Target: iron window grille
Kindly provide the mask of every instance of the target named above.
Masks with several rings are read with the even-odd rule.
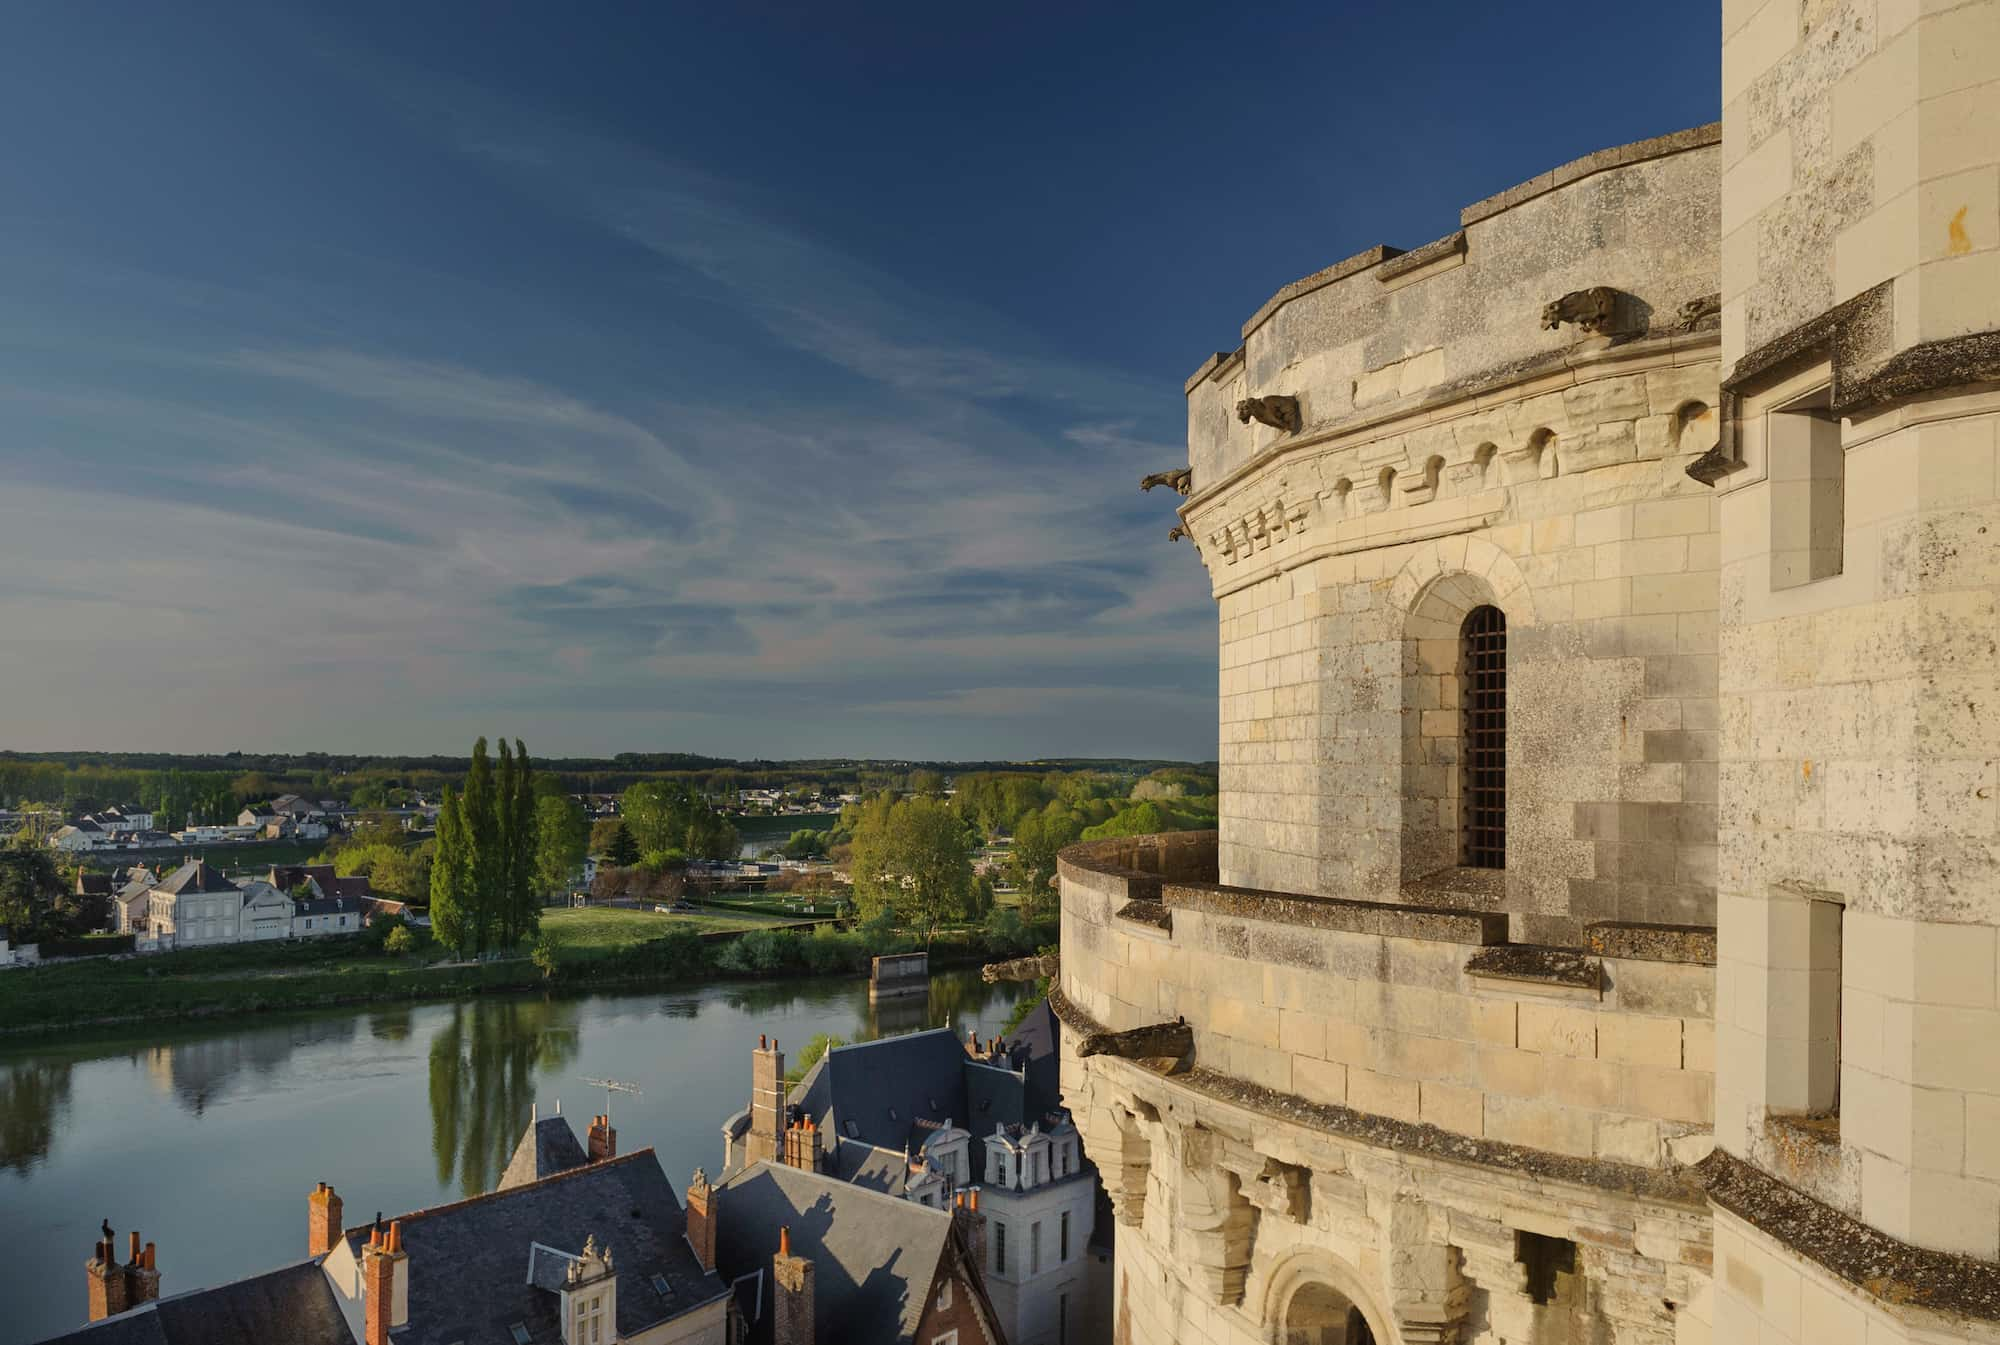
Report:
[[[1463,798],[1462,863],[1469,867],[1504,869],[1506,849],[1506,629],[1504,613],[1488,604],[1472,610],[1461,628],[1463,742],[1462,746]]]

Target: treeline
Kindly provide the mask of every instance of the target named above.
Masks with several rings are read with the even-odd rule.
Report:
[[[516,738],[512,752],[505,738],[499,739],[497,771],[483,735],[475,743],[461,792],[445,787],[428,867],[429,911],[434,937],[463,956],[513,948],[538,930],[544,895],[565,883],[580,860],[588,832],[581,810],[570,798],[538,792],[536,774],[523,742]]]
[[[462,788],[468,766],[464,759],[437,756],[401,757],[315,753],[287,754],[16,753],[0,752],[0,806],[42,805],[69,813],[134,802],[172,814],[175,823],[228,821],[243,806],[288,793],[339,800],[359,809],[396,807],[421,796],[435,799],[447,784]],[[737,761],[680,753],[629,753],[610,758],[561,758],[538,762],[540,774],[566,793],[618,793],[649,780],[681,784],[710,799],[725,799],[745,789],[780,789],[797,798],[890,790],[927,794],[940,781],[988,772],[1048,774],[1097,773],[1133,778],[1179,763],[1075,759],[1030,762],[890,762],[863,760]]]

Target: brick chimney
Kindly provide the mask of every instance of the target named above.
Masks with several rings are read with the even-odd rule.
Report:
[[[128,1265],[128,1302],[132,1307],[159,1298],[160,1274],[157,1268],[155,1243],[147,1242],[141,1248],[139,1232],[133,1231],[130,1235],[130,1259]]]
[[[596,1163],[616,1156],[616,1131],[611,1126],[608,1114],[594,1116],[587,1133],[587,1148],[590,1160]]]
[[[960,1233],[972,1261],[983,1272],[986,1265],[986,1235],[987,1219],[979,1210],[979,1188],[974,1187],[956,1194],[952,1216],[954,1228]]]
[[[409,1260],[402,1241],[401,1221],[393,1221],[386,1231],[378,1229],[373,1232],[363,1258],[363,1285],[364,1345],[390,1345],[390,1331],[406,1324],[408,1316]]]
[[[813,1119],[809,1116],[785,1129],[782,1161],[785,1165],[816,1173],[820,1171],[822,1154],[819,1132]]]
[[[96,1244],[92,1259],[86,1263],[89,1320],[93,1322],[118,1314],[158,1298],[160,1280],[154,1243],[142,1244],[139,1232],[135,1230],[128,1233],[128,1258],[122,1265],[117,1259],[114,1238],[108,1234]]]
[[[709,1183],[704,1169],[696,1167],[686,1191],[686,1236],[697,1259],[705,1270],[713,1270],[715,1266],[718,1209],[715,1190]]]
[[[322,1181],[309,1196],[308,1230],[308,1251],[310,1256],[320,1256],[330,1251],[341,1238],[343,1203],[332,1187]]]
[[[776,1041],[760,1034],[758,1047],[753,1053],[751,1117],[746,1140],[746,1164],[765,1160],[782,1160],[784,1120],[786,1107],[783,1055]]]
[[[807,1258],[791,1256],[788,1227],[782,1227],[779,1250],[773,1260],[774,1294],[774,1322],[773,1345],[816,1345],[814,1314],[814,1263]]]
[[[125,1312],[130,1305],[128,1277],[124,1268],[118,1264],[112,1238],[103,1238],[96,1243],[93,1256],[86,1264],[89,1320],[94,1322]]]

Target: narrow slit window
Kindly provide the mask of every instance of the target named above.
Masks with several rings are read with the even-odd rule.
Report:
[[[1767,422],[1771,530],[1770,583],[1774,590],[1796,587],[1839,575],[1843,572],[1845,459],[1840,420],[1830,413],[1830,391],[1822,389],[1769,415]]]
[[[1504,614],[1497,607],[1482,605],[1469,613],[1461,629],[1463,815],[1461,861],[1468,867],[1503,869],[1506,863],[1506,626]]]

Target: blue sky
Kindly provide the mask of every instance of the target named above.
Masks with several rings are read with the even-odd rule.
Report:
[[[460,751],[476,732],[520,734],[539,755],[682,749],[738,756],[1215,755],[1214,607],[1193,549],[1165,542],[1171,507],[1136,478],[1184,459],[1181,380],[1278,286],[1378,241],[1412,248],[1452,229],[1460,206],[1584,152],[1715,118],[1719,80],[1714,7],[1581,4],[1190,6],[338,4],[16,6],[0,61],[0,115],[10,130],[0,229],[0,746],[18,749]]]

